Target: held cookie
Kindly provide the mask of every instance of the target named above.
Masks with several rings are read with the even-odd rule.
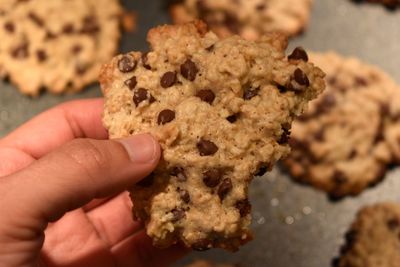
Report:
[[[278,35],[265,36],[257,42],[247,41],[237,36],[221,40],[212,32],[207,32],[205,24],[200,22],[172,26],[163,26],[150,30],[148,37],[152,50],[148,53],[132,52],[115,58],[103,68],[100,79],[105,98],[104,124],[108,130],[111,138],[118,138],[145,132],[153,134],[160,142],[163,152],[162,160],[155,172],[131,190],[135,216],[146,224],[147,232],[157,246],[164,247],[180,242],[196,250],[204,250],[214,247],[235,250],[250,239],[249,227],[251,206],[248,200],[248,186],[254,174],[272,167],[275,162],[288,153],[287,136],[293,118],[301,113],[309,100],[313,99],[324,89],[323,72],[312,64],[307,62],[307,56],[303,49],[297,49],[288,60],[284,53],[287,39]]]
[[[119,22],[119,16],[122,10],[117,0],[36,0],[22,1],[14,0],[1,0],[0,5],[0,75],[9,78],[24,94],[37,95],[43,87],[54,93],[60,93],[66,91],[78,91],[87,85],[96,81],[102,64],[111,59],[116,52],[120,35]]]
[[[170,13],[175,23],[182,23],[192,21],[195,19],[201,19],[205,21],[211,29],[220,37],[226,37],[234,34],[238,34],[247,39],[253,40],[260,38],[263,34],[274,31],[279,31],[290,36],[295,35],[303,31],[307,25],[309,20],[312,4],[312,0],[217,0],[184,0],[170,7]]]
[[[332,267],[395,267],[400,266],[400,205],[393,203],[383,203],[364,208],[359,212],[357,217],[346,236],[346,243],[341,249],[341,256],[333,261]]]
[[[380,70],[353,58],[344,58],[333,53],[325,54],[312,54],[311,59],[326,72],[327,88],[321,96],[310,104],[309,110],[293,123],[290,143],[292,148],[291,154],[285,161],[286,166],[296,180],[309,184],[325,191],[335,198],[357,194],[367,187],[377,183],[384,177],[387,166],[395,158],[399,156],[400,129],[395,114],[400,114],[399,109],[400,91],[390,77]]]

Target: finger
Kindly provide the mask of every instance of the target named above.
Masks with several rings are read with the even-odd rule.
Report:
[[[17,215],[21,218],[35,218],[44,228],[47,222],[56,220],[68,211],[81,207],[93,199],[106,197],[123,191],[137,182],[151,172],[157,164],[160,156],[160,147],[154,138],[146,133],[117,141],[103,141],[87,139],[77,139],[65,145],[59,149],[36,161],[27,168],[15,174],[4,179],[4,186],[0,187],[0,193],[3,197],[4,206],[0,207],[0,212],[11,215],[1,219],[6,220]],[[9,208],[7,203],[13,204],[13,208]]]
[[[13,173],[26,167],[36,160],[33,157],[29,155],[24,152],[14,148],[0,148],[0,177],[2,177]]]
[[[41,258],[45,265],[46,266],[75,266],[80,267],[89,266],[104,267],[115,266],[114,263],[113,256],[108,248],[110,248],[100,237],[96,232],[84,212],[80,208],[66,214],[59,220],[53,224],[49,225],[45,232],[45,241],[42,250],[42,254]]]
[[[113,253],[118,266],[125,267],[133,266],[138,267],[163,267],[170,266],[174,262],[188,253],[189,253],[189,250],[178,245],[173,246],[167,249],[160,249],[153,246],[150,238],[146,234],[144,230],[134,235],[129,237],[123,241],[112,248],[111,251]]]
[[[142,224],[132,219],[132,205],[128,193],[125,192],[87,213],[87,216],[103,240],[111,246],[117,244],[128,236],[132,235],[142,228]]]
[[[106,139],[108,135],[102,124],[101,117],[103,106],[103,99],[91,99],[89,100],[83,100],[68,102],[55,107],[35,117],[1,140],[0,141],[0,147],[9,147],[18,149],[37,159],[45,155],[56,148],[69,141],[76,138],[86,137],[96,139]]]

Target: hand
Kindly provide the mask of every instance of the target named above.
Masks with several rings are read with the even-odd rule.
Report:
[[[160,155],[159,144],[149,135],[145,134],[115,141],[106,140],[108,135],[101,123],[102,99],[95,99],[72,102],[58,106],[36,117],[0,141],[0,266],[14,267],[37,266],[68,266],[103,267],[116,266],[155,267],[166,266],[184,254],[185,250],[177,246],[166,250],[161,250],[154,248],[139,222],[133,222],[129,197],[124,191],[150,173],[157,165]]]

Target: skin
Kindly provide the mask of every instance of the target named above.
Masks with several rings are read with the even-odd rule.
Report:
[[[0,140],[0,266],[18,267],[45,266],[70,266],[74,267],[87,266],[105,267],[114,266],[157,267],[168,266],[188,251],[178,246],[162,250],[153,247],[140,222],[132,221],[131,203],[125,190],[149,174],[156,166],[160,157],[160,146],[150,135],[145,134],[119,140],[107,140],[108,135],[101,122],[103,103],[102,99],[94,99],[70,102],[60,105],[41,114]]]

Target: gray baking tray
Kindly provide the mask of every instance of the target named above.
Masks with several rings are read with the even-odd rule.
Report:
[[[353,219],[358,209],[365,205],[381,201],[400,201],[400,169],[392,169],[388,172],[385,181],[373,188],[369,189],[356,198],[350,198],[334,203],[329,201],[324,194],[309,187],[302,186],[292,182],[287,174],[279,168],[275,168],[272,172],[261,178],[256,178],[251,188],[251,197],[253,205],[253,228],[256,238],[235,254],[218,250],[192,254],[175,265],[182,266],[196,258],[206,258],[221,262],[239,263],[248,267],[329,267],[332,259],[336,256],[343,241],[343,235]],[[320,51],[334,50],[344,55],[356,56],[385,70],[400,83],[400,10],[393,13],[378,5],[358,5],[346,0],[316,0],[309,28],[302,36],[292,39],[289,50],[300,44],[309,50]],[[36,114],[59,103],[73,99],[101,96],[98,85],[90,87],[80,94],[57,96],[45,93],[34,99],[20,95],[11,84],[0,81],[0,136],[3,136]],[[139,12],[138,32],[124,36],[121,45],[121,51],[138,50],[147,50],[147,45],[145,39],[146,33],[152,26],[169,22],[169,18],[165,8],[165,0],[145,0],[130,1],[126,0],[124,5]]]

